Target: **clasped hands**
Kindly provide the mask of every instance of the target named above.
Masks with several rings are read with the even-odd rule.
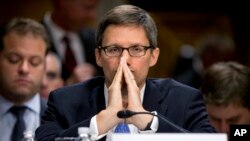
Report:
[[[122,110],[128,110],[136,112],[148,112],[143,108],[140,95],[140,89],[137,85],[136,80],[133,74],[127,64],[126,59],[122,58],[121,57],[119,66],[111,84],[108,89],[108,105],[106,109],[97,114],[97,119],[98,129],[100,134],[105,133],[116,125],[121,122],[124,122],[124,119],[121,119],[117,117],[117,112],[121,111]],[[143,130],[147,125],[153,118],[151,115],[142,114],[138,114],[126,119],[126,123],[132,124],[136,126],[138,129]]]

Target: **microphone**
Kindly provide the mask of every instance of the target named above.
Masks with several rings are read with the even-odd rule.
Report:
[[[179,131],[184,133],[188,133],[188,131],[176,125],[167,119],[165,117],[158,114],[157,115],[153,113],[149,112],[135,112],[128,110],[121,110],[123,111],[119,111],[117,114],[117,117],[122,118],[128,118],[138,114],[146,114],[150,115],[155,116],[161,119],[168,124]]]
[[[135,112],[128,110],[122,110],[123,111],[119,111],[117,114],[118,117],[121,118],[128,118],[134,115],[139,114],[149,114],[155,116],[157,116],[153,113],[147,112]]]

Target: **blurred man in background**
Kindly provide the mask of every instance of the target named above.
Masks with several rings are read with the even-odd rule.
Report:
[[[203,80],[202,88],[201,89],[205,99],[206,105],[206,109],[207,109],[211,124],[215,127],[218,132],[224,132],[229,134],[230,129],[229,128],[230,124],[250,124],[250,69],[247,67],[235,62],[219,62],[209,67],[204,75]]]
[[[99,0],[52,0],[53,10],[45,15],[43,22],[47,30],[51,40],[51,50],[57,53],[61,59],[62,63],[62,77],[65,81],[66,85],[86,80],[94,76],[102,73],[101,68],[96,65],[94,53],[95,44],[94,37],[94,30],[88,28],[88,24],[92,21],[94,21],[96,17]]]
[[[213,64],[217,62],[224,61],[233,61],[236,59],[236,55],[235,45],[233,39],[228,36],[219,34],[210,34],[200,39],[194,47],[190,45],[183,45],[180,49],[180,54],[177,60],[177,62],[173,72],[173,76],[175,80],[199,89],[201,87],[202,79],[202,75],[207,68]]]
[[[41,99],[38,93],[42,84],[42,80],[45,70],[45,58],[48,48],[48,38],[45,30],[43,26],[39,23],[33,20],[20,18],[21,19],[13,19],[6,27],[1,35],[0,42],[0,104],[0,130],[1,128],[0,137],[0,141],[20,141],[23,137],[23,131],[28,130],[34,132],[36,128],[40,125],[40,119],[42,114],[46,107],[46,103],[45,100]]]
[[[61,61],[59,57],[53,52],[49,52],[46,57],[46,68],[45,73],[43,79],[42,88],[41,86],[40,94],[43,98],[48,99],[48,97],[51,91],[61,87],[64,85],[63,79],[61,77]]]

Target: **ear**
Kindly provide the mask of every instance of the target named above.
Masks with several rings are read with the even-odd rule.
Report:
[[[100,49],[99,51],[96,47],[95,49],[95,54],[96,62],[99,67],[102,67],[101,56],[101,54]]]
[[[155,65],[157,63],[160,52],[160,50],[158,47],[154,49],[151,54],[150,65],[149,63],[150,67],[151,67]]]

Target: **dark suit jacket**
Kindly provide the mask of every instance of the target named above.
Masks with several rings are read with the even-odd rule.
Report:
[[[47,100],[41,97],[40,96],[41,106],[41,113],[40,111],[41,118],[44,113],[47,107]]]
[[[48,103],[48,107],[42,119],[42,125],[37,129],[36,134],[38,141],[46,141],[53,140],[57,136],[77,136],[77,131],[78,127],[89,126],[91,118],[105,108],[104,91],[104,78],[98,77],[88,81],[59,89],[51,93]],[[203,98],[200,91],[177,82],[171,79],[147,79],[145,93],[143,103],[144,108],[149,111],[155,111],[167,118],[175,124],[191,132],[214,132],[214,129],[210,126],[205,109]],[[157,132],[180,132],[159,118],[159,126]],[[105,141],[105,138],[100,139]]]
[[[103,75],[102,69],[96,64],[95,56],[95,52],[94,51],[96,46],[95,43],[95,35],[94,30],[87,28],[85,28],[78,32],[78,34],[80,38],[82,44],[84,48],[82,54],[84,54],[87,63],[88,63],[92,64],[97,70],[96,75]],[[58,53],[55,47],[55,43],[53,41],[53,37],[51,32],[50,29],[46,23],[46,22],[41,21],[47,31],[49,39],[50,39],[50,50],[55,53],[58,54]],[[66,79],[70,76],[69,71],[68,73],[65,65],[63,65],[62,68],[62,78],[64,79]]]

